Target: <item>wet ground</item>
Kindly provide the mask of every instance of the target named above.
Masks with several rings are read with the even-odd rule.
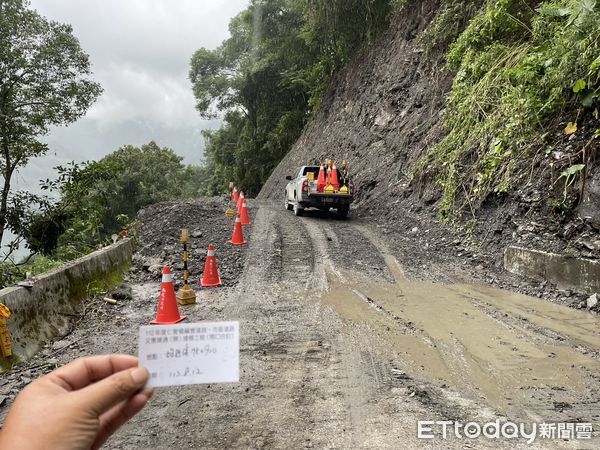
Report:
[[[453,420],[484,423],[497,419],[530,422],[591,422],[594,428],[593,440],[539,439],[533,448],[596,448],[600,446],[600,318],[588,313],[479,284],[468,284],[451,269],[431,263],[429,267],[410,267],[411,254],[419,248],[389,246],[373,222],[355,220],[341,221],[323,214],[309,213],[300,218],[279,206],[264,202],[251,205],[252,225],[247,231],[248,244],[243,250],[243,264],[230,277],[239,281],[221,289],[199,291],[199,303],[183,308],[189,320],[239,320],[241,328],[241,379],[239,384],[164,388],[158,390],[150,405],[107,443],[108,448],[435,448],[525,448],[525,440],[417,439],[417,420]],[[160,283],[134,275],[133,298],[113,306],[90,301],[72,333],[43,351],[27,365],[18,368],[6,379],[29,379],[77,356],[110,352],[137,353],[137,327],[152,319]],[[212,240],[223,248],[228,237],[221,230]],[[151,257],[152,249],[146,245],[143,250]]]

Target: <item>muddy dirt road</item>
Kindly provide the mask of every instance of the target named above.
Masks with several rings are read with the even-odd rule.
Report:
[[[108,442],[107,448],[372,448],[525,447],[525,440],[456,439],[417,440],[417,420],[452,420],[485,423],[498,419],[519,422],[589,422],[595,427],[591,440],[538,439],[533,448],[598,448],[600,444],[600,321],[597,316],[536,299],[480,285],[454,284],[433,263],[425,277],[414,276],[414,268],[406,268],[409,250],[389,248],[371,223],[356,220],[342,221],[315,213],[298,218],[278,205],[265,202],[252,204],[252,224],[239,281],[235,286],[199,292],[199,303],[183,308],[189,320],[239,320],[241,329],[240,384],[167,388],[159,389],[148,407]],[[84,315],[71,335],[48,349],[30,364],[49,369],[48,357],[60,364],[80,355],[111,352],[137,353],[137,327],[148,322],[153,315],[160,284],[139,282],[133,285],[133,299],[115,307],[100,304]]]

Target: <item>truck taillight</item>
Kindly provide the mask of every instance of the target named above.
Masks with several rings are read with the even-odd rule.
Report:
[[[304,180],[302,184],[302,191],[304,192],[308,192],[309,188],[309,184],[308,180]]]

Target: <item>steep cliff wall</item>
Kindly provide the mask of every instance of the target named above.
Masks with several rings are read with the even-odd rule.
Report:
[[[434,18],[438,7],[438,1],[413,2],[394,19],[390,29],[375,46],[362,52],[334,81],[323,102],[322,107],[294,147],[275,170],[263,188],[259,197],[280,197],[285,187],[285,176],[294,173],[298,166],[332,157],[337,160],[347,159],[356,182],[360,187],[359,200],[355,206],[359,209],[368,208],[376,198],[386,202],[406,187],[411,165],[421,157],[439,133],[439,113],[443,105],[444,95],[450,88],[451,75],[435,67],[436,63],[425,57],[423,47],[418,37]]]
[[[380,222],[400,231],[410,230],[414,227],[436,231],[441,252],[457,237],[441,239],[454,232],[469,242],[473,251],[485,257],[484,265],[490,262],[498,268],[502,267],[502,253],[507,246],[514,245],[560,253],[570,257],[600,258],[600,213],[597,163],[594,158],[598,139],[592,138],[598,120],[581,116],[575,111],[564,111],[548,131],[552,144],[551,152],[547,147],[535,149],[520,177],[515,179],[508,192],[501,195],[490,195],[481,202],[467,206],[465,219],[450,226],[437,220],[442,192],[433,175],[425,171],[415,176],[414,166],[445,134],[443,123],[445,102],[452,85],[453,74],[444,68],[444,55],[427,55],[422,35],[435,20],[440,7],[437,1],[411,1],[394,19],[390,28],[373,47],[365,50],[333,81],[320,109],[301,137],[264,185],[259,197],[280,200],[284,191],[286,175],[294,174],[299,166],[331,158],[348,160],[358,188],[358,196],[351,213],[355,217],[377,217]],[[587,183],[577,184],[571,190],[576,208],[558,212],[552,199],[561,198],[565,179],[559,179],[560,163],[577,160],[582,150],[588,155]],[[571,117],[580,117],[577,135],[566,136],[562,131]]]

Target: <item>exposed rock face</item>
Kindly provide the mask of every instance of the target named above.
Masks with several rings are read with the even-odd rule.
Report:
[[[395,196],[408,181],[410,167],[436,140],[439,113],[443,105],[444,97],[450,86],[451,75],[437,68],[424,56],[423,45],[416,37],[434,19],[438,6],[438,1],[415,2],[394,20],[392,26],[377,44],[363,53],[333,81],[320,110],[294,147],[275,170],[258,197],[278,197],[285,189],[285,176],[294,173],[299,166],[329,158],[349,160],[349,168],[360,188],[357,205],[370,198]]]
[[[600,171],[597,170],[593,172],[588,177],[581,204],[578,211],[580,216],[591,224],[596,230],[600,230]]]

